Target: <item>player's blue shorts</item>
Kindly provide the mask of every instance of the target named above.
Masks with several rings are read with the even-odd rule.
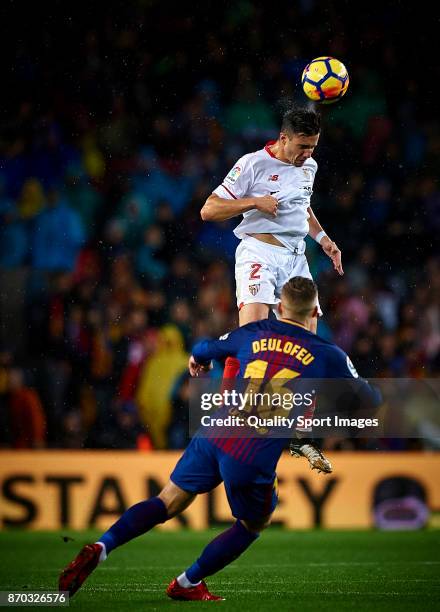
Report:
[[[258,467],[250,465],[244,465],[218,448],[206,438],[194,437],[178,462],[170,477],[171,481],[184,490],[193,493],[204,493],[212,490],[223,481],[233,516],[238,519],[253,520],[262,518],[272,513],[277,505],[278,498],[277,493],[276,476],[274,472],[266,473]]]

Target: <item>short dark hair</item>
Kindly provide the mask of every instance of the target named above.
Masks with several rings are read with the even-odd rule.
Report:
[[[281,127],[281,131],[291,134],[303,134],[306,136],[313,136],[320,133],[320,115],[315,110],[301,107],[293,107],[286,111],[283,116]]]
[[[295,276],[287,281],[282,288],[282,295],[286,300],[290,308],[299,314],[306,314],[314,307],[316,298],[318,293],[318,289],[316,283],[311,279],[299,276]]]

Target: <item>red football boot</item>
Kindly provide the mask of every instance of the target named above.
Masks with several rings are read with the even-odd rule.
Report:
[[[59,579],[59,591],[68,591],[71,598],[95,568],[98,564],[102,548],[100,545],[96,544],[88,544],[83,547],[76,557],[62,572]]]
[[[169,597],[175,600],[198,601],[217,601],[224,600],[224,598],[210,593],[205,582],[201,580],[201,583],[194,587],[184,588],[179,585],[177,579],[174,579],[167,588],[166,593]]]

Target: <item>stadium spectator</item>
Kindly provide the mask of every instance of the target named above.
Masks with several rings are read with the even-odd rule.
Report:
[[[188,355],[184,350],[183,338],[178,328],[172,325],[166,325],[159,332],[157,349],[145,363],[140,376],[136,399],[139,406],[141,418],[152,438],[155,448],[166,448],[167,444],[166,432],[171,420],[171,392],[176,379],[186,368]]]
[[[73,271],[75,264],[76,258],[84,241],[84,233],[79,216],[61,197],[59,192],[53,187],[48,195],[47,208],[36,216],[31,239],[31,248],[32,264],[35,269],[48,271],[61,270]]]
[[[17,268],[25,264],[26,258],[28,251],[28,239],[25,225],[18,215],[18,213],[12,201],[4,200],[0,202],[0,267],[5,268]]]
[[[11,368],[8,373],[8,402],[12,447],[18,449],[43,448],[46,444],[46,419],[40,399],[35,389],[27,386],[24,379],[24,372],[17,368]]]

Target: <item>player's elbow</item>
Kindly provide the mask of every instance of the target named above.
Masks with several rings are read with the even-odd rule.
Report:
[[[201,219],[204,221],[208,221],[211,220],[209,208],[208,207],[206,203],[202,208],[200,212]]]
[[[212,199],[211,201],[212,196],[210,196],[206,201],[200,212],[201,219],[204,221],[211,221],[215,220],[215,216],[212,204]]]

